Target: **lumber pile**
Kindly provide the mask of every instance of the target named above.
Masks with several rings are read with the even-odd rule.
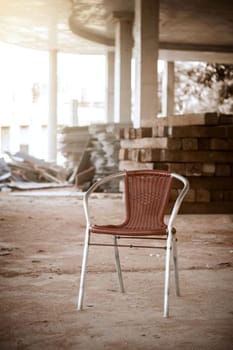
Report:
[[[175,172],[185,176],[189,179],[191,188],[185,200],[185,204],[183,207],[183,212],[200,213],[228,212],[233,213],[233,116],[229,115],[205,114],[199,121],[200,125],[186,125],[182,126],[177,123],[177,117],[170,118],[170,125],[167,125],[166,118],[161,119],[152,127],[146,127],[137,129],[129,128],[122,131],[121,147],[119,153],[119,170],[129,170],[142,168],[167,170],[171,172]],[[185,125],[185,118],[182,119]]]
[[[61,130],[60,143],[60,149],[67,162],[67,168],[72,170],[69,180],[70,183],[75,182],[76,186],[79,190],[86,190],[93,182],[117,171],[118,171],[118,157],[120,145],[120,129],[122,126],[114,124],[101,124],[97,125],[93,125],[84,127],[66,127]],[[108,192],[114,192],[118,191],[118,185],[113,183],[104,189]]]
[[[88,126],[80,127],[69,127],[68,126],[61,128],[59,131],[59,149],[66,159],[66,166],[72,168],[76,165],[78,165],[83,155],[83,151],[87,148],[89,141],[89,133]]]
[[[90,137],[89,133],[88,126],[82,127],[65,127],[61,128],[59,136],[59,149],[66,160],[66,167],[70,175],[68,179],[68,183],[75,183],[80,187],[83,182],[89,182],[89,186],[92,178],[89,176],[82,181],[76,179],[77,175],[81,173],[91,167],[90,157],[90,153],[88,148],[90,143]]]
[[[108,125],[93,125],[89,127],[89,131],[91,136],[91,149],[90,147],[91,155],[91,164],[96,168],[95,174],[93,178],[93,182],[118,171],[118,157],[120,146],[119,132],[120,128],[114,124],[110,124]],[[108,183],[105,187],[105,192],[118,192],[119,188],[118,184],[114,183]]]

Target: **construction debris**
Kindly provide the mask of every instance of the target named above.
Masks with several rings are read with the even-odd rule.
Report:
[[[64,127],[60,130],[59,145],[59,149],[65,158],[66,163],[64,168],[55,164],[36,158],[22,152],[19,152],[13,155],[6,151],[4,158],[0,158],[0,188],[17,189],[22,190],[66,186],[74,184],[78,190],[86,190],[96,181],[108,175],[118,171],[118,157],[120,146],[120,129],[126,125],[107,124],[101,124],[82,127]],[[103,189],[98,189],[108,192],[119,192],[119,186],[115,181]]]
[[[0,188],[5,188],[30,189],[40,188],[59,187],[67,185],[67,173],[65,169],[55,164],[47,162],[29,155],[22,152],[18,152],[13,155],[9,152],[5,152],[5,157],[0,159]]]

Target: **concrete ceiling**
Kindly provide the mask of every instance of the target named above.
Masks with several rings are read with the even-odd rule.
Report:
[[[55,49],[59,51],[77,53],[102,53],[113,49],[114,43],[114,24],[110,19],[113,12],[118,11],[134,12],[134,0],[12,0],[0,0],[0,41],[32,48],[46,50]],[[160,0],[160,58],[171,59],[197,59],[200,55],[203,59],[233,62],[233,0]]]
[[[35,49],[44,50],[54,49],[59,51],[76,53],[103,52],[103,48],[89,42],[73,34],[69,27],[69,17],[72,12],[72,3],[68,0],[0,0],[0,41]]]

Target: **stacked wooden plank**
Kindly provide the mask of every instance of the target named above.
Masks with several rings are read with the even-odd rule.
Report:
[[[148,127],[137,129],[130,128],[126,129],[122,133],[121,148],[119,154],[120,161],[119,166],[120,170],[144,168],[153,169],[162,169],[178,173],[187,177],[190,182],[191,188],[186,198],[186,202],[183,211],[197,213],[210,212],[233,212],[233,115],[228,115],[206,114],[202,116],[202,122],[198,119],[199,125],[184,125],[180,126],[178,117],[170,118],[169,125],[165,118],[157,121],[153,127]],[[190,118],[187,116],[186,124],[190,123]],[[185,117],[182,122],[185,124]]]
[[[90,139],[89,134],[88,126],[82,127],[70,127],[66,126],[68,127],[64,127],[60,130],[59,141],[59,149],[63,155],[66,159],[67,163],[67,167],[73,168],[79,164],[81,159],[83,155],[83,152],[87,147]]]
[[[118,171],[118,157],[120,145],[120,140],[119,135],[120,127],[115,124],[110,124],[108,125],[103,124],[99,125],[93,125],[89,127],[89,131],[91,136],[91,149],[90,147],[91,155],[91,162],[96,170],[95,175],[93,181],[95,181]],[[110,192],[117,192],[119,188],[116,182],[109,182],[105,187],[105,191]]]
[[[76,184],[79,189],[84,185],[84,189],[93,182],[117,171],[118,171],[118,156],[120,145],[120,139],[119,135],[121,126],[116,124],[101,124],[97,125],[93,125],[85,127],[66,127],[61,130],[60,147],[62,153],[67,160],[67,167],[73,170],[69,182],[72,183],[76,179]],[[110,183],[106,191],[110,192],[114,192],[118,191],[118,184]]]
[[[69,183],[75,183],[79,189],[86,189],[91,183],[93,176],[94,169],[91,165],[89,148],[90,142],[90,138],[88,126],[80,127],[70,127],[66,126],[60,130],[59,140],[60,150],[62,154],[66,160],[66,166],[70,173],[68,180]]]

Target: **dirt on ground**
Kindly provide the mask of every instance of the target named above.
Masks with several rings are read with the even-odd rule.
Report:
[[[178,244],[181,296],[176,298],[172,272],[170,294],[170,318],[163,318],[164,256],[164,250],[154,249],[121,248],[120,252],[126,293],[120,293],[115,270],[113,251],[112,247],[91,247],[89,256],[84,305],[84,311],[78,313],[76,306],[81,264],[85,225],[82,201],[77,195],[48,195],[40,196],[28,193],[0,193],[0,350],[21,349],[41,350],[72,349],[84,350],[117,349],[121,350],[186,349],[232,350],[233,343],[233,215],[180,215],[176,222]],[[97,195],[91,199],[92,219],[100,223],[117,223],[123,219],[123,202],[120,195],[111,196]]]

